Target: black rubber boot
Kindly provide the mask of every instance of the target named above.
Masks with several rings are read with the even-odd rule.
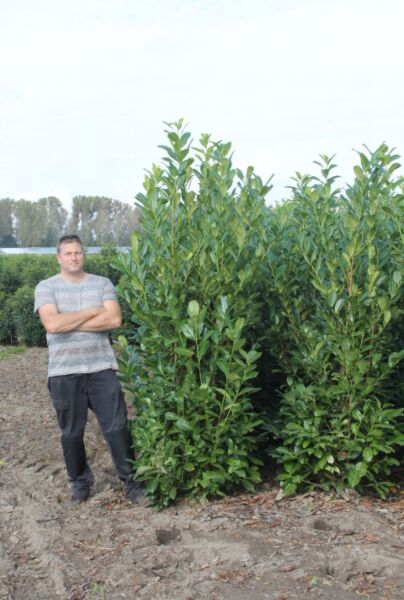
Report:
[[[134,453],[132,449],[132,439],[127,427],[105,433],[105,437],[109,446],[114,464],[120,480],[123,482],[128,482],[133,470]]]
[[[123,484],[124,491],[129,501],[134,504],[139,504],[139,503],[143,504],[146,500],[144,496],[144,488],[142,483],[133,480],[129,480]]]
[[[70,479],[73,480],[77,479],[84,472],[86,465],[86,456],[84,442],[82,437],[71,437],[67,438],[62,438],[62,445],[67,472]]]
[[[62,437],[62,445],[65,462],[68,476],[71,482],[72,499],[81,502],[88,499],[90,492],[90,488],[93,484],[93,476],[90,468],[87,463],[84,442],[81,435],[76,437]]]
[[[123,484],[123,489],[129,501],[135,504],[143,503],[145,501],[143,491],[143,484],[133,480],[131,477],[133,470],[134,453],[132,447],[132,439],[127,427],[121,429],[106,433],[105,436],[111,451],[112,458],[119,477]]]

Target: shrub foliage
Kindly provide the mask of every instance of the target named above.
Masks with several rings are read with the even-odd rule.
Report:
[[[188,133],[181,130],[181,122],[169,128],[163,168],[154,165],[145,182],[145,193],[137,196],[142,208],[143,236],[133,238],[132,255],[116,264],[122,273],[121,292],[131,310],[134,327],[128,338],[122,338],[121,370],[126,383],[134,392],[137,419],[134,425],[134,442],[138,453],[137,474],[146,481],[146,489],[157,505],[165,505],[179,494],[198,496],[223,493],[238,485],[251,489],[259,479],[259,462],[255,457],[264,414],[270,452],[280,466],[279,478],[286,494],[310,487],[373,489],[383,497],[393,485],[388,476],[397,463],[397,449],[404,444],[402,394],[399,369],[402,357],[403,179],[395,177],[397,156],[384,145],[373,152],[360,152],[353,185],[342,191],[337,188],[333,161],[324,155],[319,162],[320,177],[296,174],[291,197],[281,205],[266,210],[263,199],[269,188],[249,168],[245,176],[231,165],[230,144],[214,143],[205,135],[192,156]],[[252,403],[259,382],[269,381],[258,397],[263,403],[259,417]],[[283,382],[276,395],[268,393],[274,382]]]
[[[257,290],[265,255],[264,198],[268,188],[250,167],[245,174],[233,167],[229,144],[212,142],[207,135],[202,135],[199,148],[191,149],[190,133],[184,131],[180,122],[169,126],[163,167],[153,166],[144,183],[145,193],[137,196],[141,209],[142,235],[134,236],[131,257],[121,256],[117,264],[122,274],[120,292],[130,307],[136,327],[129,340],[122,338],[121,371],[127,384],[135,390],[134,400],[137,413],[134,429],[134,444],[138,453],[137,476],[145,480],[147,492],[158,506],[165,506],[181,493],[196,497],[222,494],[238,487],[252,490],[259,480],[259,462],[255,455],[257,428],[261,421],[252,406],[257,360],[260,355],[256,329],[260,320],[261,302]]]
[[[394,455],[398,446],[404,444],[404,437],[399,424],[403,414],[397,366],[404,353],[400,346],[400,325],[402,334],[403,208],[402,179],[394,179],[397,157],[384,144],[373,153],[359,153],[360,165],[355,167],[356,180],[343,194],[335,187],[334,166],[326,156],[321,160],[321,178],[297,175],[290,200],[272,212],[269,220],[268,287],[269,336],[272,341],[271,350],[287,377],[287,385],[282,395],[278,416],[268,428],[276,435],[277,445],[272,452],[282,467],[280,478],[287,494],[316,484],[325,489],[346,487],[362,489],[369,485],[383,497],[392,484],[388,478],[392,467],[398,463]]]

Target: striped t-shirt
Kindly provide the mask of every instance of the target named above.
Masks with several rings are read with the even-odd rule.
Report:
[[[48,377],[79,373],[92,373],[111,368],[116,370],[118,366],[109,339],[109,332],[89,332],[73,331],[65,333],[46,333],[49,354]],[[117,301],[115,290],[113,285],[109,279],[88,273],[80,283],[72,283],[65,281],[59,274],[40,282],[35,288],[35,313],[42,306],[48,304],[55,305],[59,313],[77,311],[93,307],[101,307],[105,301],[111,300]]]

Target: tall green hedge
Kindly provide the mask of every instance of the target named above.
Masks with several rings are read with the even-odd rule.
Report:
[[[190,133],[183,130],[181,121],[168,129],[163,167],[154,166],[144,182],[145,193],[137,196],[141,209],[142,236],[134,236],[131,256],[122,256],[116,263],[122,274],[120,289],[122,297],[128,304],[138,327],[129,340],[122,338],[121,371],[128,386],[133,389],[137,418],[134,425],[134,444],[138,454],[137,475],[145,481],[147,491],[157,506],[164,506],[179,495],[198,497],[222,494],[238,487],[252,490],[260,479],[256,432],[261,421],[251,402],[255,387],[257,361],[260,355],[257,332],[262,308],[257,286],[261,280],[265,253],[264,198],[268,189],[250,167],[245,174],[233,167],[229,144],[212,142],[208,136],[201,136],[199,148],[191,149]]]
[[[137,454],[137,476],[145,480],[147,492],[158,506],[166,505],[179,494],[201,496],[224,493],[241,485],[250,490],[259,479],[257,452],[265,434],[268,453],[278,461],[278,474],[285,494],[312,487],[372,489],[384,497],[393,485],[389,476],[397,462],[398,449],[403,446],[403,388],[400,370],[403,356],[403,178],[395,176],[398,157],[383,144],[374,152],[359,153],[360,164],[355,167],[355,182],[342,191],[338,188],[332,160],[325,156],[318,162],[320,176],[296,174],[291,197],[280,205],[266,209],[263,200],[268,189],[250,167],[245,174],[232,166],[229,144],[211,142],[209,136],[202,136],[199,147],[191,149],[189,133],[181,129],[182,122],[169,127],[162,168],[154,165],[145,182],[145,193],[137,196],[142,209],[142,236],[133,238],[132,255],[118,259],[117,266],[123,275],[120,288],[136,326],[122,339],[121,372],[134,397],[137,416],[133,433]]]
[[[360,164],[356,166],[354,183],[342,192],[337,189],[331,160],[324,156],[320,164],[321,177],[297,175],[291,199],[271,212],[268,222],[268,251],[267,308],[270,326],[267,332],[271,354],[287,377],[277,416],[268,428],[276,435],[276,445],[272,452],[281,466],[280,478],[287,493],[317,485],[326,489],[348,487],[362,489],[373,488],[383,497],[392,484],[388,477],[392,467],[398,464],[395,454],[399,446],[404,444],[402,425],[403,409],[403,388],[399,376],[399,364],[403,356],[403,240],[404,228],[403,179],[394,177],[398,157],[383,144],[373,153],[359,153]]]

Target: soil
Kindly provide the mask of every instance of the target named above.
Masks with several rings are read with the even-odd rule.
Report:
[[[348,600],[360,597],[381,600],[404,598],[404,493],[398,489],[394,497],[385,502],[349,492],[340,494],[310,493],[282,499],[276,484],[266,483],[256,492],[198,504],[183,502],[160,512],[145,505],[129,505],[124,496],[96,421],[91,414],[86,434],[88,455],[96,480],[90,500],[80,505],[71,503],[61,451],[58,428],[46,387],[47,350],[34,348],[0,361],[0,600],[119,600],[123,598],[141,600],[264,600],[319,599]]]

